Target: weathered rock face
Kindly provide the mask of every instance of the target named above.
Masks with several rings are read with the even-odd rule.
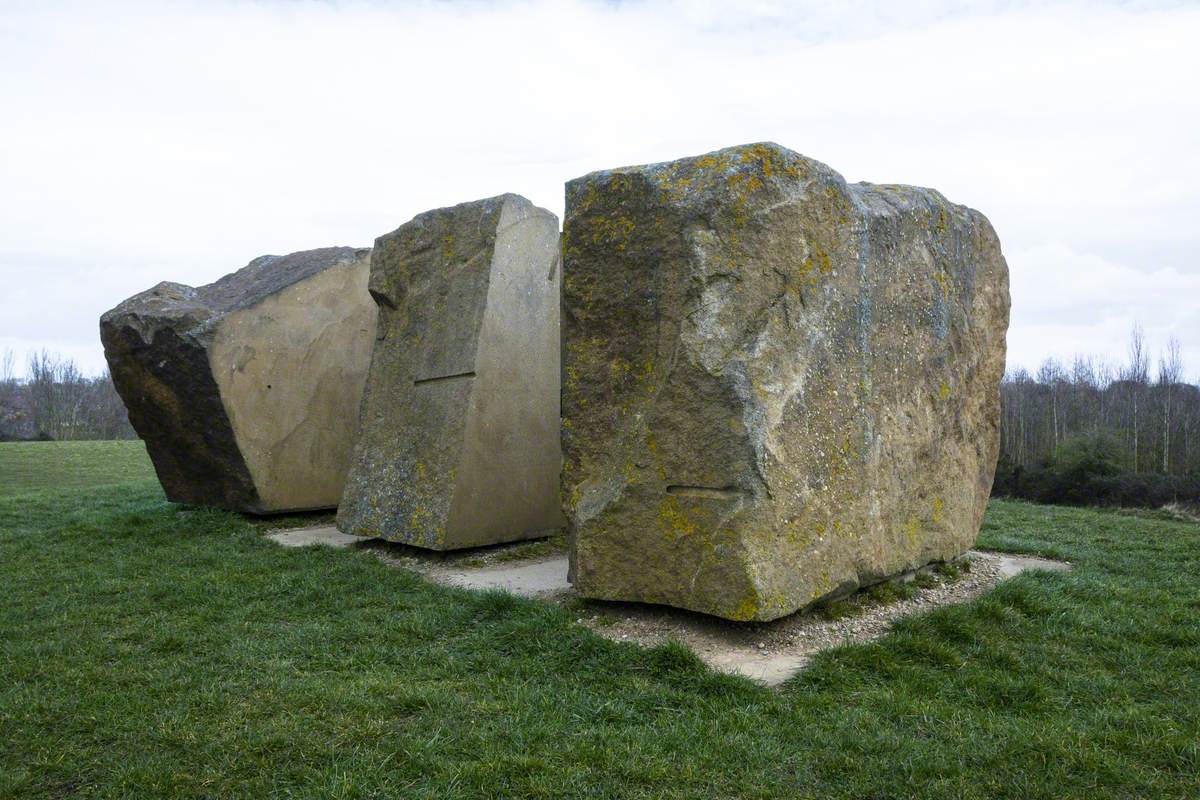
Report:
[[[335,507],[341,495],[358,426],[358,411],[375,331],[376,308],[367,291],[370,251],[339,247],[257,258],[241,270],[200,288],[165,282],[122,303],[101,317],[101,336],[113,380],[128,409],[133,426],[145,443],[167,495],[173,501],[258,513]]]
[[[568,183],[564,232],[563,343],[563,496],[572,542],[574,585],[586,597],[663,603],[738,620],[773,620],[821,599],[926,563],[959,555],[975,540],[992,481],[998,449],[998,406],[1009,305],[1007,268],[989,221],[976,211],[949,203],[936,191],[903,186],[849,185],[832,169],[774,144],[755,144],[667,163],[593,173]]]
[[[341,531],[443,550],[528,538],[562,526],[557,492],[561,459],[559,444],[559,238],[557,217],[514,194],[426,212],[376,241],[369,287],[380,308],[379,328],[362,409],[362,431],[338,517]]]

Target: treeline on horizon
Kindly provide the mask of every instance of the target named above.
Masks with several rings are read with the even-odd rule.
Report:
[[[6,350],[0,357],[0,441],[126,439],[136,438],[124,406],[107,371],[98,376],[85,376],[73,360],[44,350],[30,354],[27,360],[25,376],[20,379],[16,373],[16,358],[12,350]]]
[[[1172,503],[1200,505],[1200,387],[1187,381],[1179,343],[1173,339],[1152,364],[1141,330],[1134,326],[1124,364],[1078,355],[1068,365],[1050,358],[1034,373],[1019,368],[1006,373],[1001,386],[1000,455],[992,494],[1054,504],[1159,507]],[[0,440],[136,439],[123,404],[108,373],[86,377],[72,359],[44,351],[29,354],[24,377],[17,377],[15,353],[9,350],[0,355]]]
[[[1047,503],[1077,505],[1113,505],[1155,508],[1174,503],[1200,505],[1200,387],[1187,381],[1179,342],[1173,338],[1152,363],[1140,327],[1133,327],[1124,365],[1078,355],[1068,365],[1049,358],[1034,374],[1020,368],[1005,375],[1001,388],[1001,450],[992,494]]]

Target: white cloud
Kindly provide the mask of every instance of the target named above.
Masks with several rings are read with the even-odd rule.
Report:
[[[1170,268],[1141,271],[1092,254],[1076,252],[1063,243],[1051,243],[1009,253],[1013,305],[1009,339],[1009,364],[1034,369],[1049,355],[1067,359],[1073,355],[1106,356],[1114,363],[1124,362],[1130,331],[1135,323],[1142,327],[1152,358],[1173,335],[1184,341],[1184,361],[1196,375],[1200,363],[1200,271],[1186,273]]]
[[[1024,364],[1048,355],[1122,347],[1130,316],[1151,327],[1168,318],[1186,344],[1200,347],[1200,326],[1180,298],[1199,267],[1200,159],[1197,154],[1200,9],[1172,4],[755,2],[736,6],[712,2],[601,4],[579,0],[478,3],[289,2],[7,3],[0,2],[0,299],[0,348],[43,341],[80,356],[89,370],[102,367],[95,323],[102,310],[161,279],[206,283],[260,255],[331,244],[363,244],[428,208],[514,190],[561,214],[563,181],[594,169],[678,157],[736,143],[770,139],[831,164],[850,179],[927,184],[988,214],[1004,243],[1014,275],[1013,355]],[[1096,258],[1120,293],[1141,284],[1138,303],[1096,319],[1087,280]],[[1030,277],[1058,275],[1051,309],[1045,285]],[[1165,269],[1179,280],[1155,295]]]

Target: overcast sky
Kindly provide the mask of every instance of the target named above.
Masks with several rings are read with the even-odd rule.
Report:
[[[1081,352],[1123,358],[1130,325],[1141,322],[1154,353],[1172,333],[1183,342],[1189,377],[1200,379],[1200,8],[1184,3],[714,2],[223,2],[0,2],[0,349],[60,351],[94,373],[104,368],[96,323],[103,310],[163,279],[202,285],[260,256],[329,245],[365,245],[424,210],[512,190],[562,216],[562,182],[592,170],[676,158],[741,143],[770,139],[830,165],[851,180],[925,185],[986,213],[1000,235],[1012,274],[1011,367]]]

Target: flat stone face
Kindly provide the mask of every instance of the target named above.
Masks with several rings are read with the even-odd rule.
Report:
[[[344,548],[364,543],[364,539],[340,532],[333,526],[321,526],[319,527],[278,531],[266,534],[267,538],[284,547],[297,548],[318,545],[336,548]]]
[[[358,426],[358,411],[375,331],[376,308],[367,291],[370,251],[342,247],[258,258],[239,271],[199,289],[165,282],[124,302],[101,317],[101,336],[114,382],[129,411],[131,423],[144,441],[168,497],[173,501],[258,513],[335,507],[340,499]]]
[[[362,412],[362,431],[338,517],[338,527],[346,532],[440,550],[519,540],[562,526],[557,491],[561,457],[559,446],[559,238],[557,217],[516,194],[426,212],[376,241],[369,284],[381,314]]]
[[[586,597],[661,603],[739,620],[769,620],[889,575],[962,554],[975,540],[993,477],[998,447],[999,383],[1003,369],[1009,304],[1007,271],[994,230],[982,215],[923,188],[848,183],[832,169],[776,145],[759,143],[668,163],[593,173],[568,183],[564,243],[563,332],[563,500],[572,540],[571,559],[575,586]]]
[[[436,580],[459,587],[478,590],[490,590],[497,589],[528,597],[544,597],[568,592],[571,586],[568,580],[568,561],[565,555],[534,561],[522,561],[475,569],[446,569],[427,573]]]

